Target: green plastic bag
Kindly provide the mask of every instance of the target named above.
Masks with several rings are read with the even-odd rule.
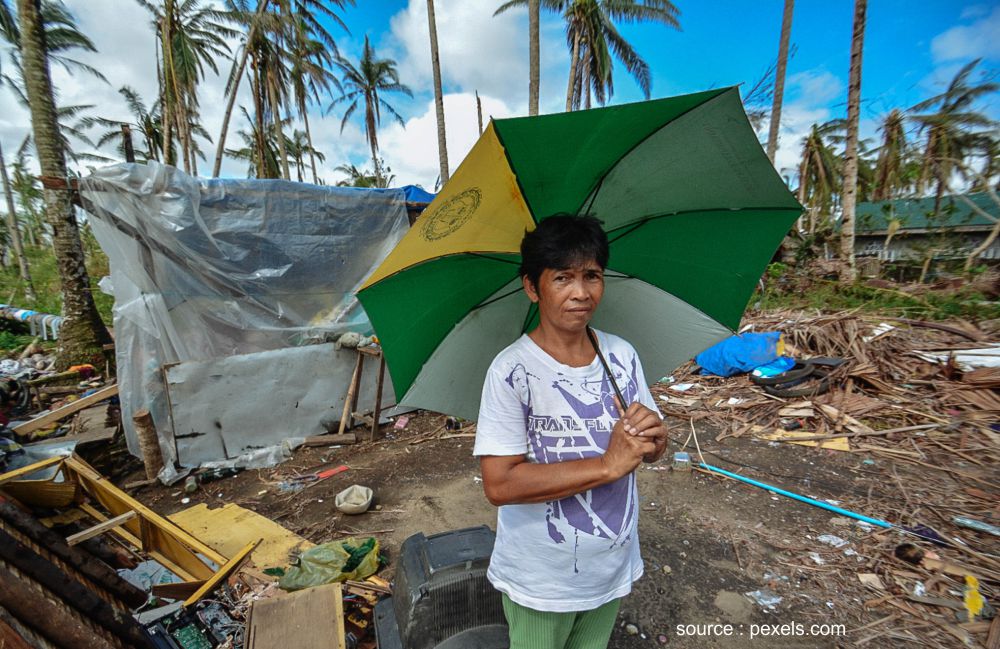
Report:
[[[379,566],[379,543],[374,537],[359,539],[353,537],[319,545],[309,549],[302,553],[294,564],[288,568],[277,584],[286,591],[293,591],[335,582],[342,582],[346,580],[361,580],[375,573]]]

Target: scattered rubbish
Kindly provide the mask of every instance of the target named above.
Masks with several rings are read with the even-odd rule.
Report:
[[[668,389],[679,392],[686,392],[697,385],[693,383],[682,383],[684,384],[671,385]]]
[[[695,357],[695,363],[701,367],[701,373],[725,377],[747,372],[776,359],[785,352],[780,332],[766,332],[764,333],[746,333],[728,338],[710,347]]]
[[[405,429],[411,418],[407,415],[402,415],[394,422],[393,428],[397,430],[401,430]]]
[[[346,514],[354,515],[361,514],[367,511],[370,506],[373,499],[373,492],[371,488],[364,486],[355,484],[343,490],[336,495],[335,504],[338,510]]]
[[[817,541],[838,548],[843,547],[849,544],[848,541],[835,535],[825,534],[817,537]]]
[[[767,588],[763,588],[755,591],[745,593],[745,595],[762,607],[769,610],[774,611],[781,602],[783,598]]]
[[[958,526],[990,534],[996,536],[1000,536],[1000,527],[993,525],[974,519],[962,516],[956,516],[951,520]]]
[[[885,586],[879,577],[873,573],[860,573],[858,576],[859,581],[864,585],[868,586],[877,590],[885,590]]]
[[[692,466],[689,453],[680,451],[674,453],[673,458],[672,469],[678,471],[690,471]]]
[[[639,631],[638,627],[635,624],[629,623],[624,626],[627,635],[638,635]]]
[[[195,476],[191,475],[186,478],[183,485],[183,489],[185,493],[194,493],[198,488],[198,480]]]
[[[895,329],[896,327],[886,322],[882,322],[873,329],[871,334],[862,337],[862,342],[869,343],[877,339]]]
[[[189,497],[185,497],[180,500],[181,504],[188,504],[191,502],[191,498]]]
[[[816,552],[810,552],[809,557],[818,565],[823,565],[827,562]]]
[[[312,547],[301,554],[292,566],[287,569],[279,581],[279,587],[288,591],[293,591],[329,583],[363,579],[375,573],[379,565],[379,543],[373,536],[363,539],[351,538],[326,543]]]

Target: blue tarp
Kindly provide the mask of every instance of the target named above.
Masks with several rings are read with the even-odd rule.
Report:
[[[694,360],[702,369],[701,374],[712,374],[725,377],[747,372],[773,361],[779,357],[778,344],[781,332],[765,332],[763,333],[747,333],[733,336],[720,342],[697,355]]]
[[[401,188],[404,192],[406,202],[414,202],[429,203],[434,199],[435,194],[427,192],[421,187],[413,185],[408,185]]]

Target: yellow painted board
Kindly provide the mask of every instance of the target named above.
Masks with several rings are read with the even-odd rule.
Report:
[[[766,433],[763,427],[755,426],[752,430],[755,437],[766,440],[775,441],[782,441],[798,445],[809,446],[842,451],[851,451],[847,437],[840,437],[827,440],[797,441],[793,441],[797,438],[814,436],[817,433],[808,431],[790,431],[778,430]]]
[[[35,472],[53,465],[63,462],[69,456],[53,456],[26,466],[16,469],[6,473],[0,474],[0,484],[20,479]]]
[[[263,568],[289,565],[289,553],[299,553],[315,545],[311,542],[276,523],[252,511],[231,503],[219,508],[211,509],[204,503],[187,508],[168,517],[178,525],[224,556],[235,556],[246,544],[261,538],[261,542],[250,556],[257,567]]]
[[[230,575],[238,568],[258,544],[259,540],[248,544],[231,559],[226,564],[222,565],[214,575],[203,583],[201,587],[188,598],[184,602],[183,606],[186,608],[196,603],[216,588]]]

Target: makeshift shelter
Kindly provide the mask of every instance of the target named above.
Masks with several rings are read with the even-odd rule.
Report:
[[[114,324],[123,419],[130,451],[139,456],[139,442],[131,424],[134,411],[150,410],[166,467],[160,477],[168,481],[178,476],[173,466],[190,467],[221,461],[251,466],[280,459],[287,440],[320,434],[338,422],[356,358],[353,350],[335,350],[332,341],[344,332],[372,333],[367,317],[353,293],[408,229],[405,191],[326,187],[274,180],[199,179],[172,167],[152,163],[115,165],[97,171],[80,182],[80,194],[97,239],[111,261],[110,288],[115,295]],[[372,400],[373,386],[362,385],[359,407],[364,410]],[[395,403],[391,392],[382,400]]]

